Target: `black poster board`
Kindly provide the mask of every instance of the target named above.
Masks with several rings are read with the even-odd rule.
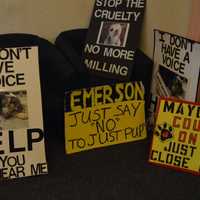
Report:
[[[129,78],[132,72],[133,63],[135,58],[135,51],[138,46],[141,27],[145,6],[145,0],[96,0],[88,32],[85,46],[83,59],[85,64],[87,68],[90,72],[94,72],[108,77],[120,79],[125,79]]]

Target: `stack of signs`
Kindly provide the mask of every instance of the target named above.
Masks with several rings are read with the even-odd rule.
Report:
[[[167,99],[162,98],[159,104],[157,116],[156,127],[154,132],[152,145],[150,155],[149,161],[157,165],[173,168],[183,171],[192,173],[200,176],[200,120],[200,104],[177,100]]]
[[[87,68],[91,72],[95,72],[104,76],[113,78],[126,79],[131,76],[135,55],[135,51],[138,46],[140,32],[145,6],[145,0],[96,0],[94,9],[90,25],[87,36],[86,43],[84,51],[84,62]]]
[[[45,152],[44,141],[43,122],[40,83],[38,57],[38,47],[24,47],[22,48],[6,48],[0,49],[0,179],[11,179],[38,175],[47,173],[47,166]]]
[[[180,36],[156,30],[155,29],[154,35],[155,39],[154,54],[154,70],[153,75],[151,92],[152,94],[152,98],[150,107],[151,119],[153,122],[153,113],[155,112],[157,103],[157,96],[171,96],[175,97],[179,99],[183,99],[191,101],[195,101],[199,98],[197,94],[198,94],[198,86],[200,66],[200,44]]]
[[[87,88],[67,92],[65,102],[66,102],[65,109],[65,129],[66,149],[66,153],[70,154],[91,149],[140,140],[146,138],[145,114],[144,107],[144,88],[141,82],[129,82],[127,83],[119,83],[112,85],[106,85]]]

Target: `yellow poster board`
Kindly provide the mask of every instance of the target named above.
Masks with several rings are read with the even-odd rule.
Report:
[[[155,128],[153,136],[152,144],[149,159],[150,163],[153,163],[157,165],[173,168],[186,172],[192,173],[196,175],[200,175],[200,104],[166,98],[161,98],[158,108],[157,115],[157,119]]]
[[[87,150],[97,148],[140,140],[146,138],[145,113],[144,92],[144,88],[141,82],[129,82],[127,83],[120,83],[112,85],[104,85],[67,92],[65,98],[65,131],[66,153],[70,154]]]

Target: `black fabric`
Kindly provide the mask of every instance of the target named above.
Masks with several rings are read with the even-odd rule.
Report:
[[[99,77],[92,77],[85,72],[81,73],[81,65],[74,64],[74,59],[80,58],[84,42],[84,38],[79,37],[84,31],[70,32],[75,44],[73,49],[73,41],[70,48],[74,50],[74,58],[70,60],[71,55],[70,50],[66,61],[63,56],[64,52],[61,55],[58,50],[47,41],[37,37],[24,35],[6,36],[0,36],[0,46],[14,46],[40,45],[40,63],[42,86],[45,110],[44,115],[49,120],[45,120],[47,131],[47,157],[49,165],[49,175],[27,178],[13,180],[0,183],[0,198],[3,200],[10,200],[14,199],[25,200],[97,200],[148,200],[170,200],[174,199],[179,200],[199,200],[200,196],[199,187],[200,183],[200,179],[189,174],[179,173],[175,171],[152,166],[147,162],[148,156],[150,139],[134,143],[124,144],[76,154],[74,155],[66,156],[64,152],[63,125],[63,103],[63,92],[69,88],[76,87],[80,88],[81,84],[85,85],[98,82],[100,80],[105,81]],[[144,70],[142,76],[139,68],[139,72],[135,72],[134,79],[144,78],[144,83],[149,81],[149,77],[150,69]],[[139,51],[140,56],[136,62],[142,67],[146,57]],[[68,46],[68,42],[64,45]]]

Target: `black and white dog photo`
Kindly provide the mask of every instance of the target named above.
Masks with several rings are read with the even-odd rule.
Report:
[[[108,29],[108,33],[106,38],[104,42],[105,45],[117,46],[121,46],[122,44],[121,40],[122,28],[121,24],[111,24],[109,28]]]
[[[24,107],[19,97],[12,93],[0,93],[0,115],[1,119],[9,119],[13,117],[16,117],[22,119],[27,119],[27,114],[25,114],[24,109]]]
[[[124,47],[126,42],[129,26],[129,24],[125,23],[107,22],[103,22],[101,25],[99,32],[98,38],[97,41],[98,44],[108,45],[109,46]]]

